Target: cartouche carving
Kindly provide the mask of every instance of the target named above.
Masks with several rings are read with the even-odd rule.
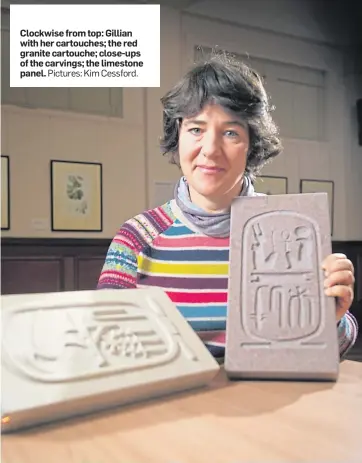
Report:
[[[2,310],[2,432],[8,432],[119,406],[156,398],[204,386],[211,381],[220,369],[219,365],[164,291],[155,287],[145,289],[76,291],[34,294],[10,295],[1,296]]]
[[[336,322],[336,305],[334,299],[325,295],[322,262],[332,251],[328,210],[328,198],[326,193],[310,194],[292,194],[235,198],[231,210],[230,265],[228,292],[228,314],[226,326],[226,343],[224,369],[230,378],[269,379],[337,380],[340,358]]]
[[[115,306],[111,304],[100,304],[93,307],[71,306],[56,307],[46,310],[35,307],[17,309],[11,316],[4,334],[3,347],[13,369],[35,381],[46,382],[59,382],[74,381],[118,373],[152,368],[171,362],[179,355],[183,355],[190,360],[197,361],[197,356],[183,340],[175,325],[171,323],[156,302],[148,298],[148,309],[143,309],[137,305],[129,303]],[[13,340],[11,332],[23,332],[22,340]]]
[[[241,312],[241,323],[250,340],[242,345],[260,345],[260,343],[273,344],[290,342],[308,345],[323,327],[324,299],[320,289],[319,257],[321,246],[321,239],[318,225],[308,217],[292,211],[265,212],[249,220],[242,231],[243,264],[247,270],[243,274],[241,289],[242,308]],[[277,223],[273,215],[281,216]],[[275,285],[276,277],[280,283]]]

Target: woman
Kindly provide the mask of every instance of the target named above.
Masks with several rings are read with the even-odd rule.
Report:
[[[98,289],[156,286],[163,288],[181,313],[198,333],[214,356],[222,359],[224,352],[228,278],[230,210],[231,201],[238,195],[255,196],[252,179],[265,163],[282,152],[276,126],[271,117],[267,96],[260,77],[245,65],[216,57],[205,63],[196,66],[162,99],[164,120],[163,153],[171,155],[171,161],[181,168],[183,175],[175,190],[175,198],[164,205],[138,215],[125,223],[111,243],[98,284]],[[353,299],[354,270],[352,264],[343,254],[332,254],[324,261],[326,295],[337,298],[336,321],[342,357],[354,343],[357,335],[357,321],[348,311]]]

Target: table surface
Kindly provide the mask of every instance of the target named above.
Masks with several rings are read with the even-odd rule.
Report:
[[[362,463],[362,362],[344,361],[341,365],[340,377],[337,383],[228,381],[222,369],[209,387],[164,398],[47,426],[20,433],[2,436],[2,463],[184,463],[321,462]]]

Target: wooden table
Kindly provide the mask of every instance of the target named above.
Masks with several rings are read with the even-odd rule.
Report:
[[[324,462],[362,463],[362,363],[345,361],[341,365],[341,373],[338,383],[269,382],[227,382],[223,370],[209,388],[124,408],[109,412],[36,429],[22,433],[2,436],[2,463],[181,463]]]

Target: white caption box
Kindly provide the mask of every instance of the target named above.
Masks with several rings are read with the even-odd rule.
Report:
[[[111,5],[10,5],[10,87],[160,87],[160,5]]]

